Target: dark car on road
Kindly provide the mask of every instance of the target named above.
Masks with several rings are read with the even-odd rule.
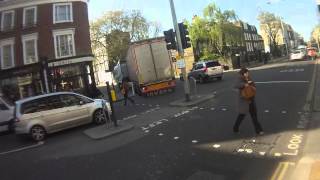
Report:
[[[219,80],[222,80],[223,74],[223,67],[218,61],[214,61],[210,60],[212,61],[201,61],[196,63],[193,67],[191,71],[188,75],[188,79],[189,78],[193,77],[194,78],[201,83],[203,83],[211,79],[213,79],[215,78]]]

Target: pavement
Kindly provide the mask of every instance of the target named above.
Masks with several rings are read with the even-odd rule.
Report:
[[[178,81],[176,92],[153,97],[134,97],[137,103],[124,106],[120,103],[115,104],[116,114],[120,124],[135,126],[128,131],[95,141],[83,133],[93,129],[103,130],[107,129],[104,125],[100,127],[88,125],[50,135],[46,142],[36,146],[29,142],[8,134],[0,136],[0,169],[4,172],[0,176],[0,180],[15,179],[73,179],[114,179],[161,180],[232,179],[242,180],[289,179],[298,169],[302,162],[308,162],[312,154],[318,154],[319,149],[314,145],[319,136],[318,128],[320,115],[307,110],[311,93],[315,65],[309,61],[302,62],[288,62],[258,67],[251,70],[253,80],[257,83],[258,92],[257,96],[258,116],[265,132],[264,136],[255,135],[250,119],[246,118],[240,128],[240,134],[232,134],[232,127],[237,114],[236,101],[237,94],[233,89],[233,83],[237,76],[237,72],[227,72],[222,81],[212,81],[198,86],[197,94],[203,96],[215,94],[215,97],[190,106],[171,106],[170,103],[184,99],[183,83]],[[312,163],[309,163],[309,169],[304,169],[311,176],[317,177],[319,163],[314,157]],[[17,152],[11,150],[17,149],[23,149]]]
[[[319,74],[320,72],[319,63],[319,59],[315,68],[314,75],[314,81],[312,87],[313,91],[310,93],[310,97],[309,101],[312,105],[308,107],[312,115],[311,120],[309,126],[313,129],[306,134],[308,138],[305,146],[303,151],[303,155],[299,161],[294,172],[291,177],[292,180],[297,180],[304,179],[313,180],[320,179],[320,146],[319,142],[320,130],[320,78]]]

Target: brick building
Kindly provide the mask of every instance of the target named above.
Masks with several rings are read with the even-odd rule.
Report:
[[[242,22],[241,25],[243,33],[245,46],[246,53],[248,57],[247,56],[248,61],[262,60],[261,59],[261,54],[264,50],[264,42],[261,35],[259,35],[257,30],[255,26],[247,24]]]
[[[1,91],[12,100],[15,100],[47,92],[63,91],[70,90],[89,95],[91,87],[95,85],[92,63],[93,59],[90,40],[87,0],[0,0],[0,83]]]

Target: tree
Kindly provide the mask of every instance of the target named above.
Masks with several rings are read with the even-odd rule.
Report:
[[[203,11],[203,17],[195,16],[191,24],[189,24],[189,29],[191,40],[193,45],[197,50],[200,45],[202,49],[201,58],[217,56],[221,57],[226,60],[231,47],[239,46],[242,45],[242,37],[241,28],[236,26],[235,24],[238,20],[237,16],[234,11],[230,10],[223,11],[217,7],[215,3],[210,3]]]
[[[320,25],[318,25],[312,30],[311,37],[311,42],[312,40],[316,42],[318,46],[318,49],[320,49],[320,43],[319,45],[320,37]]]
[[[270,46],[273,53],[277,53],[278,47],[278,45],[277,38],[282,29],[281,24],[281,19],[273,14],[274,13],[266,12],[261,12],[259,16],[258,15],[258,19],[260,22],[260,27],[262,31],[264,31],[268,37]]]
[[[153,22],[148,22],[141,12],[137,10],[131,11],[110,11],[105,13],[104,15],[90,23],[90,29],[92,45],[93,52],[97,59],[95,64],[102,64],[108,61],[109,69],[113,69],[117,62],[125,58],[129,43],[133,41],[137,41],[145,39],[150,37],[150,29],[152,29],[152,35],[156,36],[159,34],[161,26]]]

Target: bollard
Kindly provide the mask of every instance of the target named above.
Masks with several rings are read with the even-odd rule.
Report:
[[[111,89],[111,96],[112,102],[115,102],[117,100],[115,90],[113,89]]]
[[[116,127],[118,126],[117,121],[115,114],[113,103],[112,99],[111,90],[109,82],[106,82],[107,88],[107,93],[110,104],[112,114],[111,115],[111,119],[113,122],[115,127]]]

